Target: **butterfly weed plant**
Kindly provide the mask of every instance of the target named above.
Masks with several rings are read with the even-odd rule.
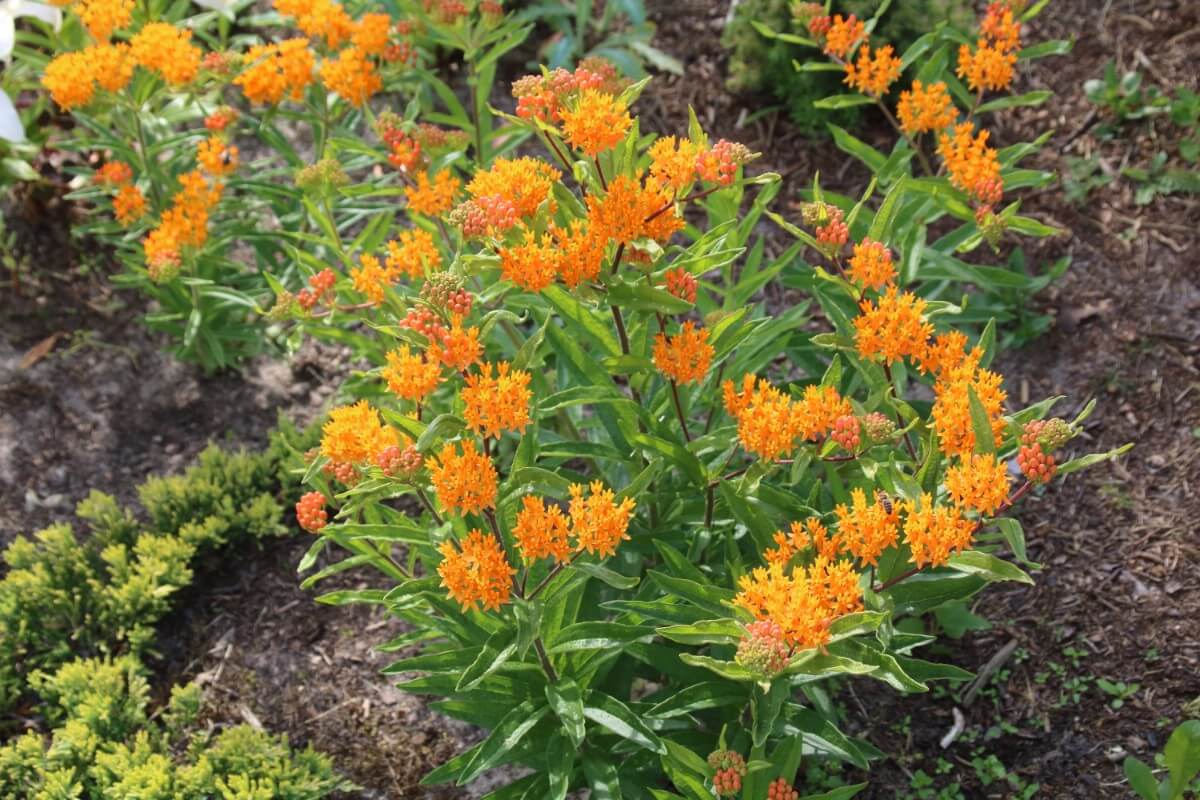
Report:
[[[101,130],[95,142],[119,155],[99,173],[107,194],[139,196],[128,251],[153,284],[237,307],[239,294],[203,276],[201,260],[227,260],[248,244],[274,299],[251,298],[284,338],[321,337],[348,345],[366,367],[347,380],[308,462],[296,518],[316,539],[301,564],[306,587],[351,568],[378,571],[376,587],[326,593],[322,603],[378,603],[413,627],[382,648],[407,654],[386,669],[408,691],[434,697],[438,711],[488,729],[484,740],[432,771],[426,782],[465,784],[503,764],[520,767],[490,798],[562,798],[582,787],[603,798],[790,797],[803,757],[834,758],[865,769],[879,751],[842,731],[834,700],[839,680],[870,677],[907,693],[968,674],[916,655],[933,637],[902,631],[897,622],[970,597],[994,581],[1031,582],[1024,532],[1010,510],[1055,478],[1118,454],[1076,455],[1072,443],[1091,405],[1071,421],[1049,416],[1057,397],[1014,409],[990,364],[997,347],[992,324],[977,334],[964,307],[930,295],[982,275],[950,267],[938,246],[922,248],[921,215],[963,218],[957,244],[1040,230],[1013,210],[995,210],[1001,191],[1020,188],[981,134],[947,132],[950,178],[882,174],[863,199],[846,207],[817,182],[796,223],[778,218],[802,240],[771,260],[753,230],[780,186],[775,174],[753,174],[755,154],[738,143],[710,139],[693,115],[686,131],[644,132],[633,110],[648,81],[631,82],[602,60],[519,78],[504,101],[489,93],[498,56],[522,35],[495,4],[425,3],[398,24],[464,56],[470,77],[455,85],[394,55],[394,24],[323,0],[290,0],[275,7],[299,31],[235,52],[219,47],[205,55],[184,28],[147,20],[126,43],[90,44],[73,69],[48,67],[44,82],[61,105],[86,109],[103,92],[120,104],[140,88],[176,117],[157,134],[180,170],[169,178],[144,146]],[[766,308],[762,286],[792,270],[804,246],[824,257],[807,285],[825,311],[819,324],[800,306]],[[866,29],[831,18],[824,46],[845,56]],[[128,67],[129,81],[109,89],[93,65],[109,47]],[[852,73],[873,92],[896,70],[887,52]],[[194,111],[196,81],[212,81],[227,104]],[[237,147],[250,141],[271,151],[245,166]],[[272,209],[273,216],[253,217],[236,192]],[[285,128],[311,132],[311,148],[298,147]],[[880,165],[918,158],[909,144]],[[402,111],[386,107],[395,92],[406,97]],[[951,126],[949,105],[931,114]]]

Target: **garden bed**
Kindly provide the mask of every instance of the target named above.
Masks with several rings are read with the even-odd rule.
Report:
[[[1126,797],[1120,763],[1127,752],[1147,760],[1200,695],[1200,577],[1197,573],[1200,464],[1195,457],[1200,426],[1200,296],[1195,259],[1199,210],[1194,200],[1163,196],[1142,207],[1120,183],[1094,192],[1087,206],[1069,206],[1055,187],[1025,201],[1024,211],[1071,233],[1026,248],[1031,259],[1043,264],[1068,254],[1074,259],[1068,275],[1035,300],[1057,320],[1051,332],[1001,359],[1010,397],[1020,400],[1063,394],[1078,408],[1091,396],[1100,400],[1080,447],[1103,451],[1134,440],[1139,444],[1123,461],[1074,477],[1021,508],[1031,559],[1049,566],[1034,586],[984,592],[975,611],[991,621],[991,630],[970,632],[945,657],[977,673],[997,658],[992,677],[965,703],[967,689],[901,698],[860,681],[841,698],[851,717],[877,721],[864,735],[890,757],[872,771],[870,797],[924,796],[918,771],[936,777],[937,786],[960,780],[964,797],[1006,796],[1036,782],[1043,797]],[[112,292],[103,269],[68,250],[61,231],[34,228],[41,266],[12,295],[0,323],[0,543],[61,518],[95,485],[131,502],[135,485],[147,475],[181,470],[209,440],[260,445],[279,411],[307,421],[322,410],[346,365],[336,350],[308,347],[288,363],[260,358],[240,373],[209,377],[160,353],[162,342],[137,324],[138,302]],[[394,657],[369,648],[397,634],[401,625],[363,607],[314,607],[294,573],[308,540],[299,536],[208,566],[163,629],[161,676],[176,681],[198,679],[210,695],[212,723],[249,721],[327,752],[368,797],[457,797],[416,788],[420,776],[473,740],[473,732],[436,714],[377,671]],[[1100,8],[1082,0],[1063,0],[1036,22],[1038,38],[1078,37],[1072,55],[1040,62],[1019,80],[1057,93],[1051,105],[1025,112],[995,132],[1000,141],[1030,139],[1046,126],[1057,129],[1038,167],[1061,171],[1065,155],[1095,152],[1112,164],[1150,156],[1158,145],[1146,135],[1106,144],[1093,137],[1081,84],[1112,59],[1164,85],[1197,85],[1190,65],[1200,41],[1200,13],[1184,4],[1115,2]],[[690,104],[715,135],[745,142],[788,181],[776,205],[784,213],[816,169],[830,188],[861,191],[864,175],[829,144],[804,141],[779,114],[736,127],[755,103],[723,92],[720,31],[728,5],[691,2],[660,9],[658,45],[687,64],[685,76],[656,78],[638,106],[656,130],[684,130]],[[1118,707],[1095,680],[1140,684]],[[944,751],[938,743],[953,727],[955,707],[965,714],[965,731]],[[341,585],[359,589],[354,572],[340,577]]]

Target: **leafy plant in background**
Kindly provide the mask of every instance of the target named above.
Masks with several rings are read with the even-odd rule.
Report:
[[[49,41],[44,32],[47,28],[53,32],[61,25],[62,11],[57,7],[32,0],[8,0],[0,8],[0,64],[5,65],[0,75],[0,191],[7,199],[11,186],[17,182],[37,180],[39,176],[32,163],[47,135],[34,122],[46,106],[44,98],[40,98],[22,112],[16,105],[22,91],[36,86],[36,70],[23,63],[12,65],[14,49],[19,38],[23,48],[28,44],[35,46]],[[21,31],[17,30],[17,20],[21,20]]]
[[[1155,759],[1159,767],[1166,769],[1167,775],[1164,780],[1157,780],[1151,767],[1140,760],[1131,756],[1124,760],[1124,771],[1131,788],[1141,800],[1180,800],[1187,794],[1200,792],[1200,785],[1194,782],[1200,771],[1200,720],[1189,720],[1179,725],[1170,736],[1162,754],[1157,755]]]
[[[906,693],[969,674],[915,655],[933,637],[901,631],[897,623],[970,597],[991,581],[1032,581],[1001,549],[1028,566],[1023,529],[1006,511],[1043,483],[1124,452],[1061,458],[1091,406],[1072,422],[1047,418],[1054,397],[1010,414],[991,360],[996,350],[993,325],[975,346],[956,328],[963,310],[904,291],[890,249],[898,210],[928,203],[929,192],[895,179],[878,205],[865,199],[843,217],[817,184],[803,218],[820,229],[813,241],[833,257],[845,228],[863,221],[861,253],[841,276],[827,275],[825,330],[805,331],[806,305],[766,309],[761,294],[800,249],[768,262],[750,232],[775,190],[774,175],[746,179],[747,149],[727,141],[711,142],[694,118],[686,135],[650,136],[628,112],[641,89],[595,67],[525,77],[514,83],[518,114],[499,116],[540,138],[548,158],[500,158],[472,165],[413,155],[401,164],[417,186],[446,187],[436,198],[409,199],[413,223],[358,246],[348,276],[331,267],[314,277],[303,300],[305,329],[319,336],[337,315],[362,320],[357,332],[337,332],[375,366],[344,387],[360,400],[333,409],[304,477],[315,488],[296,504],[299,524],[319,535],[300,567],[308,572],[324,550],[345,558],[306,577],[305,587],[348,569],[376,569],[393,587],[330,591],[320,602],[381,604],[414,627],[384,649],[418,651],[388,667],[407,691],[437,697],[434,708],[489,730],[489,736],[429,774],[426,783],[466,783],[504,763],[532,770],[488,797],[562,798],[578,787],[609,797],[790,797],[803,758],[833,758],[864,768],[879,754],[868,742],[842,734],[833,697],[839,680],[865,675]],[[316,247],[340,252],[332,231]],[[824,357],[798,361],[788,354],[819,351]],[[835,797],[853,797],[862,784],[836,790]]]
[[[898,137],[890,152],[882,152],[837,126],[830,126],[837,147],[868,167],[874,179],[861,199],[823,193],[824,201],[836,208],[834,218],[807,220],[806,230],[776,216],[776,220],[820,258],[827,267],[808,267],[789,276],[789,284],[813,294],[828,313],[848,313],[831,295],[830,272],[845,277],[844,244],[868,234],[866,219],[854,211],[881,189],[897,204],[887,205],[889,245],[896,248],[900,286],[915,284],[923,298],[958,307],[957,322],[988,338],[998,334],[989,325],[999,326],[1002,346],[1019,345],[1044,331],[1050,319],[1027,310],[1028,299],[1066,271],[1070,259],[1065,257],[1036,274],[1031,270],[1021,249],[1015,247],[1004,266],[969,263],[960,256],[988,243],[996,253],[1003,237],[1010,232],[1041,237],[1060,232],[1020,213],[1018,200],[1000,208],[1005,190],[1045,187],[1056,179],[1052,172],[1019,168],[1020,161],[1038,151],[1052,133],[1048,131],[1033,142],[995,149],[979,121],[986,115],[1016,107],[1041,105],[1051,97],[1048,90],[986,98],[1009,89],[1019,62],[1070,50],[1068,42],[1054,41],[1021,48],[1021,21],[1031,19],[1044,4],[1033,6],[1018,16],[1018,7],[994,2],[980,22],[976,40],[943,26],[920,37],[903,53],[869,33],[873,21],[820,13],[818,4],[805,4],[811,45],[821,47],[830,60],[801,64],[801,69],[832,67],[852,91],[818,100],[817,105],[833,109],[874,105],[894,128]],[[893,106],[884,99],[906,69],[915,77]],[[942,162],[936,169],[927,148],[933,149]],[[863,258],[856,247],[852,260]],[[975,290],[964,296],[964,285]],[[806,196],[818,200],[815,189]]]
[[[587,57],[603,58],[627,75],[641,77],[645,75],[644,63],[659,70],[682,75],[683,69],[680,61],[651,45],[656,27],[648,20],[643,0],[618,0],[596,4],[589,0],[566,3],[543,0],[530,3],[520,10],[517,18],[545,24],[555,33],[538,49],[541,60],[549,69],[572,68]]]
[[[737,4],[721,38],[729,51],[728,86],[735,92],[752,92],[770,96],[782,105],[795,125],[807,134],[825,134],[829,123],[852,130],[861,124],[861,116],[856,108],[824,108],[814,105],[817,101],[840,90],[841,76],[830,70],[798,69],[799,62],[806,60],[808,43],[804,4],[789,0],[745,0]],[[889,0],[853,0],[839,4],[840,11],[873,21],[875,33],[903,50],[928,31],[932,21],[942,20],[955,29],[966,30],[972,21],[971,3],[960,0],[909,0],[895,4]]]

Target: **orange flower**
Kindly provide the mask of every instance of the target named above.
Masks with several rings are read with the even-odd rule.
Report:
[[[82,51],[60,53],[47,64],[41,80],[42,85],[50,94],[55,103],[64,111],[88,105],[94,97],[95,89],[87,53]]]
[[[429,358],[438,360],[457,371],[465,371],[470,365],[479,362],[483,349],[478,339],[479,329],[472,326],[463,329],[461,318],[454,316],[450,330],[442,332],[439,340],[431,344],[428,352]]]
[[[526,560],[532,561],[540,558],[551,557],[557,562],[564,563],[570,558],[571,550],[569,535],[568,520],[558,505],[545,505],[541,499],[531,496],[527,496],[522,499],[523,507],[518,513],[515,525],[512,532],[518,548]]]
[[[569,509],[573,532],[578,542],[578,548],[605,557],[613,555],[620,541],[629,539],[627,529],[635,507],[635,501],[626,497],[617,504],[613,490],[605,488],[601,481],[594,481],[589,485],[590,495],[583,498],[584,487],[580,484],[573,484],[570,488],[571,499]]]
[[[113,201],[114,213],[119,223],[123,226],[127,227],[145,215],[146,201],[141,191],[134,184],[126,184],[121,186]]]
[[[986,413],[996,442],[1003,438],[1006,428],[1002,414],[1006,393],[1001,389],[1002,377],[996,373],[979,368],[975,359],[967,358],[959,365],[943,373],[934,387],[935,399],[931,414],[933,426],[938,435],[939,447],[945,455],[967,456],[975,451],[976,439],[970,412],[969,392],[974,391]]]
[[[282,101],[285,96],[294,101],[301,101],[305,88],[312,83],[315,61],[307,39],[294,38],[270,45],[257,45],[250,48],[244,57],[247,66],[239,76],[234,79],[234,83],[241,86],[246,96],[251,102],[274,105]]]
[[[619,98],[594,89],[586,89],[580,93],[573,107],[563,110],[561,115],[564,134],[567,142],[590,158],[614,147],[624,139],[633,124],[624,101]]]
[[[709,150],[700,153],[697,157],[695,167],[698,177],[705,181],[717,183],[724,186],[731,185],[735,179],[738,168],[750,160],[752,155],[745,145],[721,139]]]
[[[399,349],[388,352],[386,356],[388,366],[383,369],[382,375],[390,391],[404,399],[420,403],[436,389],[441,379],[441,365],[427,356],[411,351],[408,345],[401,345]]]
[[[664,186],[681,191],[694,181],[696,176],[696,160],[699,153],[699,147],[687,138],[678,140],[673,136],[668,136],[659,139],[650,147],[649,154],[651,160],[650,173],[652,177]]]
[[[432,182],[426,172],[418,173],[415,186],[409,186],[404,189],[410,212],[431,216],[437,216],[450,211],[454,204],[454,198],[461,186],[461,181],[446,170],[436,173]]]
[[[853,254],[849,262],[847,273],[852,281],[863,287],[878,290],[893,283],[896,277],[896,271],[890,250],[884,245],[868,238],[853,246]]]
[[[364,294],[372,305],[378,306],[383,303],[387,288],[394,284],[394,279],[389,271],[384,269],[378,258],[370,254],[360,254],[360,265],[350,271],[350,276],[354,290]]]
[[[673,381],[679,384],[700,383],[707,373],[715,352],[708,340],[708,331],[698,328],[691,322],[687,322],[676,335],[669,337],[660,332],[655,339],[653,358],[656,367]]]
[[[336,60],[326,59],[320,69],[320,74],[327,87],[352,105],[361,107],[372,96],[383,88],[382,80],[369,58],[358,47],[350,46],[340,51]]]
[[[783,563],[773,563],[764,568],[759,567],[739,579],[739,592],[734,602],[751,613],[758,621],[771,621],[779,626],[787,643],[793,648],[804,649],[821,646],[829,641],[829,625],[836,617],[862,609],[862,602],[857,575],[849,561],[830,562],[820,558],[808,570],[798,566],[787,572]]]
[[[212,136],[198,144],[197,159],[203,169],[210,175],[216,177],[224,176],[236,170],[238,163],[238,150],[236,146],[226,145],[222,139],[216,136]]]
[[[336,408],[330,412],[329,418],[322,429],[321,452],[335,464],[360,464],[373,462],[376,456],[386,447],[399,444],[399,437],[396,430],[384,424],[376,411],[364,399],[353,405]]]
[[[532,231],[526,231],[523,243],[499,250],[501,277],[530,292],[540,292],[553,282],[557,271],[558,261],[555,249],[546,236],[539,237]]]
[[[476,450],[474,441],[464,440],[461,455],[453,443],[446,443],[437,458],[426,459],[426,466],[430,471],[431,482],[443,507],[459,514],[478,513],[494,507],[497,494],[497,473],[490,460]]]
[[[1017,56],[1015,52],[1007,51],[989,43],[987,39],[981,38],[977,42],[975,51],[965,44],[960,46],[956,74],[965,80],[972,91],[981,92],[992,90],[997,91],[1007,89],[1012,83]]]
[[[521,370],[511,370],[507,361],[496,365],[493,376],[493,364],[484,363],[479,373],[469,375],[460,395],[464,403],[464,417],[469,428],[484,437],[500,438],[502,432],[508,430],[521,433],[530,422],[529,406],[532,395],[528,388],[531,377],[529,373]]]
[[[805,521],[802,533],[799,528],[799,523],[792,523],[792,539],[795,544],[802,541],[801,536],[807,537],[807,547],[811,547],[819,557],[830,561],[842,552],[842,547],[836,536],[831,537],[825,525],[816,517],[812,517]]]
[[[511,580],[516,571],[508,562],[500,542],[492,535],[473,528],[463,540],[460,551],[451,540],[443,541],[438,548],[443,559],[437,569],[442,586],[446,588],[450,597],[460,603],[464,612],[478,604],[488,610],[497,610],[509,601],[512,587]]]
[[[989,454],[971,454],[963,456],[961,461],[947,470],[945,477],[946,488],[954,503],[964,509],[973,509],[986,516],[994,514],[1008,498],[1009,478],[1006,463]]]
[[[839,417],[854,413],[849,400],[841,396],[834,387],[809,385],[805,389],[803,396],[799,401],[794,403],[792,413],[794,428],[799,437],[811,440],[829,431]]]
[[[857,63],[846,63],[845,83],[870,96],[879,97],[885,94],[892,83],[899,78],[901,71],[901,60],[895,56],[892,45],[886,45],[875,50],[873,57],[869,46],[865,46],[859,51]]]
[[[583,282],[596,280],[600,273],[607,245],[607,238],[595,232],[581,220],[573,220],[569,228],[551,227],[555,242],[556,271],[566,285],[573,289]]]
[[[173,196],[173,206],[163,214],[158,227],[151,231],[143,242],[143,248],[153,280],[158,280],[167,278],[179,264],[182,249],[186,247],[199,248],[207,241],[209,211],[220,199],[222,188],[220,183],[209,184],[201,172],[193,171],[180,176],[180,190]]]
[[[933,131],[940,131],[952,124],[957,116],[957,111],[954,106],[945,83],[940,81],[924,86],[920,80],[914,80],[911,90],[903,91],[900,96],[897,112],[901,128],[906,134],[913,135]]]
[[[830,22],[830,26],[825,35],[825,41],[824,52],[835,57],[844,58],[861,41],[865,41],[866,35],[865,24],[852,14],[845,19],[838,13]]]
[[[415,278],[424,276],[429,268],[440,262],[440,256],[433,235],[424,229],[414,228],[403,231],[397,240],[392,240],[386,243],[387,255],[385,260],[387,276],[393,281],[403,274]]]
[[[1006,2],[992,2],[988,7],[984,18],[981,23],[981,33],[992,42],[994,46],[1002,52],[1014,52],[1020,49],[1020,39],[1021,23],[1015,19],[1013,10]]]
[[[927,493],[922,495],[919,506],[904,501],[900,505],[905,515],[904,530],[906,544],[910,547],[915,565],[921,569],[927,564],[937,567],[945,565],[952,553],[960,552],[970,547],[976,525],[966,519],[955,509],[947,507],[935,508],[931,496]]]
[[[143,67],[159,74],[169,83],[177,86],[190,82],[199,70],[202,53],[200,49],[189,43],[193,32],[177,28],[169,23],[156,22],[145,25],[130,41],[131,49],[134,60]]]
[[[736,391],[733,382],[728,380],[723,384],[724,402],[729,413],[738,422],[738,437],[744,449],[768,461],[773,461],[792,452],[799,433],[797,425],[799,420],[795,413],[792,401],[780,391],[761,380],[757,381],[751,374],[743,377],[741,392]]]
[[[851,493],[852,506],[848,507],[844,504],[839,504],[834,508],[838,519],[838,539],[840,546],[864,563],[875,565],[883,551],[897,544],[899,519],[898,512],[894,504],[890,512],[880,503],[867,504],[865,493],[862,489],[854,489]]]
[[[133,180],[132,168],[126,163],[121,161],[109,161],[100,167],[95,173],[92,179],[94,183],[106,186],[119,186]]]
[[[924,353],[934,327],[923,319],[926,302],[912,293],[899,291],[892,285],[877,301],[864,300],[860,302],[861,314],[854,320],[857,350],[862,357],[873,360],[881,359],[889,364],[902,358],[920,358]]]
[[[282,15],[296,17],[298,28],[310,37],[323,37],[330,48],[336,48],[354,33],[355,25],[342,6],[330,0],[275,0],[275,8]]]
[[[938,151],[946,164],[952,185],[979,198],[986,195],[993,184],[1000,183],[1000,167],[996,151],[987,145],[989,131],[983,130],[973,137],[974,126],[969,122],[956,125],[952,135],[944,133],[939,136]]]
[[[671,207],[672,199],[657,186],[643,187],[638,178],[620,174],[611,181],[603,198],[589,193],[587,201],[589,228],[611,240],[626,244],[644,236],[664,242],[675,232],[683,227],[683,220]]]
[[[90,62],[90,70],[97,84],[106,91],[119,92],[127,86],[132,77],[136,65],[130,45],[122,43],[117,44],[104,44],[91,46],[84,51]]]
[[[665,285],[666,290],[674,296],[694,304],[697,296],[698,284],[696,280],[684,266],[668,270],[664,273]]]
[[[488,170],[477,172],[467,187],[467,192],[476,198],[499,196],[511,202],[520,217],[527,218],[534,215],[541,204],[549,199],[552,187],[561,177],[562,173],[546,162],[527,157],[517,159],[497,158]],[[551,212],[554,208],[552,199],[549,204]]]
[[[936,335],[920,360],[921,373],[940,375],[968,363],[972,366],[976,366],[983,357],[983,351],[976,347],[972,349],[970,353],[966,352],[967,344],[967,335],[961,331],[949,331]]]
[[[128,26],[132,19],[132,12],[135,4],[133,0],[81,0],[76,4],[75,9],[84,25],[97,43],[107,43],[114,32]]]
[[[390,14],[380,13],[366,13],[354,24],[351,39],[352,44],[366,54],[376,56],[382,55],[388,47],[391,33],[392,20]]]

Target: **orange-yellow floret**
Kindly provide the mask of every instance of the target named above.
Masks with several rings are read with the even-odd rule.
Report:
[[[928,340],[933,332],[933,326],[923,318],[927,302],[912,293],[899,291],[895,286],[890,286],[884,294],[874,301],[865,299],[860,302],[861,314],[854,320],[857,350],[863,358],[891,363],[905,357],[916,359],[924,354]]]
[[[488,610],[497,610],[510,600],[512,588],[512,577],[516,571],[507,561],[502,545],[492,534],[485,534],[477,529],[472,529],[461,543],[461,550],[450,539],[442,542],[438,549],[443,559],[437,569],[442,585],[451,597],[460,604],[464,612],[478,604]]]
[[[687,322],[677,334],[669,337],[663,332],[656,335],[653,354],[654,365],[667,377],[678,384],[698,383],[702,381],[708,372],[715,350],[708,340],[708,331],[697,327],[691,322]]]
[[[838,519],[838,540],[841,547],[865,564],[877,564],[879,556],[887,549],[897,544],[899,531],[899,515],[894,503],[889,509],[886,504],[875,502],[868,505],[865,493],[862,489],[854,489],[851,493],[851,505],[839,504],[834,508]]]
[[[178,28],[168,23],[154,22],[146,25],[132,37],[130,44],[133,58],[141,67],[158,73],[169,83],[177,86],[190,82],[199,70],[202,54],[200,49],[190,43],[192,31]]]
[[[959,462],[948,469],[945,476],[946,489],[954,503],[965,510],[974,510],[984,515],[992,515],[1005,503],[1009,490],[1009,477],[1006,463],[989,454],[964,455]]]
[[[396,430],[383,423],[377,412],[365,399],[353,405],[339,407],[330,412],[329,419],[322,428],[321,453],[336,464],[360,464],[373,462],[378,453],[387,447],[399,444],[399,436]]]
[[[477,172],[467,187],[468,194],[476,198],[499,196],[511,202],[519,216],[525,218],[533,216],[541,204],[549,199],[552,187],[562,176],[561,172],[548,163],[529,157],[522,157],[517,159],[497,158],[488,170]],[[553,200],[547,206],[553,212]]]
[[[582,484],[573,484],[570,488],[569,514],[571,519],[572,531],[577,540],[577,548],[604,557],[614,554],[620,541],[629,539],[628,526],[635,508],[635,501],[630,498],[624,498],[618,503],[612,490],[607,488],[598,480],[589,485],[590,494],[585,498]]]
[[[564,134],[567,142],[590,158],[614,147],[624,139],[633,123],[623,99],[592,89],[582,91],[573,106],[564,110],[561,115]]]
[[[382,377],[386,382],[389,390],[402,399],[420,403],[437,388],[441,379],[441,365],[424,354],[412,351],[408,345],[402,345],[397,349],[386,353],[387,365],[382,372]]]
[[[524,558],[529,561],[549,557],[560,563],[566,562],[570,558],[572,550],[570,542],[568,520],[559,506],[545,504],[539,497],[527,496],[522,499],[522,509],[518,512],[513,532],[513,536],[519,550]]]
[[[847,274],[852,281],[862,287],[877,290],[893,283],[897,275],[890,250],[884,244],[865,238],[862,242],[854,245],[853,254],[848,263]]]
[[[361,106],[383,87],[382,79],[376,70],[373,63],[362,50],[354,46],[342,49],[336,59],[326,59],[320,69],[320,75],[326,86],[353,106]]]
[[[430,472],[430,480],[442,506],[460,515],[471,513],[480,513],[495,506],[497,491],[497,473],[488,456],[478,452],[473,440],[464,440],[461,445],[461,454],[453,443],[446,443],[437,457],[431,457],[426,460],[426,466]]]
[[[507,362],[500,362],[497,366],[490,363],[483,364],[479,372],[469,375],[460,396],[464,404],[463,416],[471,430],[485,437],[499,438],[504,431],[522,432],[530,422],[529,409],[532,394],[528,387],[531,377],[530,373],[522,370],[512,370]]]
[[[248,99],[255,103],[274,105],[286,98],[296,101],[302,100],[304,89],[312,83],[315,60],[308,41],[302,38],[295,38],[269,45],[257,45],[250,48],[244,56],[246,67],[234,80],[242,89]]]
[[[970,547],[976,525],[964,518],[959,510],[952,507],[935,507],[931,496],[925,493],[918,504],[904,502],[900,504],[905,517],[904,525],[905,543],[909,546],[914,564],[919,568],[926,566],[944,566],[952,554],[960,552]]]
[[[901,93],[897,108],[897,114],[901,128],[906,134],[913,135],[928,132],[938,132],[952,124],[957,117],[957,113],[945,83],[940,81],[924,86],[920,80],[914,80],[912,88]]]
[[[426,172],[417,173],[415,185],[408,186],[404,189],[410,211],[428,216],[438,216],[453,209],[455,196],[461,187],[461,181],[447,170],[437,172],[432,181]]]
[[[845,83],[865,94],[876,97],[886,94],[891,84],[900,77],[901,69],[901,60],[895,56],[892,45],[885,45],[872,52],[869,46],[863,46],[859,52],[857,62],[847,62],[846,69]]]

